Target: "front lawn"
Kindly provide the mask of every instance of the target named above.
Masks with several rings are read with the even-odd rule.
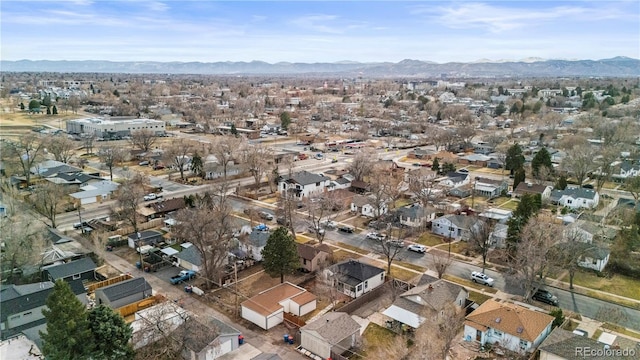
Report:
[[[602,277],[598,277],[595,273],[587,271],[577,271],[574,278],[574,284],[588,288],[602,291],[634,299],[640,299],[640,280],[622,275],[615,274],[610,278]],[[568,277],[564,279],[568,282]]]
[[[428,246],[434,246],[442,244],[445,240],[443,238],[434,234],[430,232],[426,232],[419,236],[419,237],[416,241],[416,243]]]
[[[464,286],[468,288],[473,288],[479,290],[483,290],[484,292],[493,294],[497,293],[497,290],[491,287],[484,286],[473,282],[473,281],[460,278],[452,275],[446,274],[444,274],[443,277],[445,279],[458,284]]]
[[[469,291],[469,300],[476,302],[474,303],[480,304],[484,303],[486,300],[491,299],[491,296],[474,291]]]
[[[366,359],[368,354],[375,355],[386,354],[391,356],[394,354],[388,354],[390,350],[396,347],[398,341],[405,341],[402,336],[397,334],[392,331],[374,323],[369,323],[363,334],[364,347],[363,348],[363,354],[362,358]]]

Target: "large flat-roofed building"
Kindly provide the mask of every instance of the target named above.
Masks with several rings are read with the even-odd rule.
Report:
[[[106,138],[128,136],[133,132],[145,129],[152,131],[157,135],[163,135],[165,132],[165,121],[149,119],[119,119],[87,118],[83,119],[71,120],[67,121],[67,132],[71,134],[93,134],[98,137]]]

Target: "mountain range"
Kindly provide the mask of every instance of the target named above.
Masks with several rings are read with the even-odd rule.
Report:
[[[536,58],[530,58],[519,61],[502,60],[498,61],[482,60],[467,63],[459,62],[439,63],[407,59],[396,63],[390,62],[364,63],[348,61],[329,63],[293,63],[287,62],[269,63],[260,61],[242,62],[170,62],[136,61],[118,62],[98,60],[75,61],[25,60],[12,61],[4,60],[0,61],[0,69],[5,72],[46,72],[85,73],[180,74],[239,75],[262,75],[323,76],[332,75],[346,77],[411,77],[420,78],[446,75],[452,77],[553,77],[564,76],[619,77],[640,76],[640,60],[626,57],[615,57],[601,60],[544,60]]]

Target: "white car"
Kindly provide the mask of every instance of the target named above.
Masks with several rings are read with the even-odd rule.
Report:
[[[143,197],[144,201],[149,201],[158,199],[162,197],[163,196],[155,193],[150,193],[146,195],[145,194],[144,199]]]
[[[407,250],[416,252],[421,253],[426,253],[427,247],[424,245],[416,244],[412,244],[407,247]]]
[[[386,237],[384,235],[376,232],[369,232],[371,233],[367,233],[366,236],[367,239],[376,240],[382,240]]]
[[[473,271],[471,275],[471,280],[476,283],[479,283],[488,286],[493,287],[494,283],[494,279],[483,273],[475,271]]]
[[[337,222],[329,220],[324,220],[326,221],[323,221],[319,224],[322,226],[329,229],[336,229],[338,226]]]

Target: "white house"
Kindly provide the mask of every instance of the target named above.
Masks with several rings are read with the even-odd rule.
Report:
[[[375,197],[371,196],[355,195],[350,206],[351,212],[362,215],[367,217],[374,218],[387,213],[388,211],[388,205],[384,201],[379,204],[379,206],[376,206],[376,201]]]
[[[181,246],[181,251],[173,256],[177,259],[177,265],[188,270],[199,272],[202,266],[202,255],[198,248],[190,243],[182,243]]]
[[[342,189],[349,189],[351,186],[351,180],[345,177],[341,177],[330,182],[329,189],[331,191]]]
[[[330,185],[331,179],[323,175],[313,173],[305,171],[301,171],[290,176],[286,175],[279,177],[278,189],[283,192],[286,191],[292,192],[297,200],[301,200],[306,197],[322,194],[325,190]]]
[[[262,231],[254,229],[248,236],[248,240],[240,245],[246,252],[250,258],[256,261],[262,261],[262,255],[261,253],[265,246],[270,235],[270,231]]]
[[[341,354],[347,350],[355,346],[360,331],[361,325],[346,313],[340,312],[328,312],[316,320],[300,328],[301,336],[301,347],[323,359],[328,359],[332,357],[332,353]]]
[[[512,351],[520,353],[527,353],[532,351],[551,333],[554,317],[547,314],[516,305],[504,302],[498,302],[490,298],[467,316],[464,325],[464,339],[469,342],[474,341],[482,345],[488,344],[497,345]]]
[[[356,298],[366,293],[383,284],[385,280],[385,270],[353,259],[350,259],[325,269],[324,274],[325,278],[329,280],[337,290],[353,298]]]
[[[471,228],[475,223],[474,218],[469,216],[463,215],[448,214],[435,219],[432,222],[432,231],[433,233],[441,236],[458,240],[465,240],[469,238]]]
[[[599,195],[594,189],[578,188],[567,188],[564,190],[552,190],[550,198],[552,203],[568,207],[573,209],[586,208],[595,208],[599,202]]]
[[[401,323],[416,329],[426,320],[425,316],[436,316],[448,306],[453,305],[459,308],[464,308],[469,293],[463,287],[440,279],[429,283],[423,284],[407,291],[399,296],[390,307],[385,310],[383,314]]]
[[[578,266],[585,268],[592,269],[600,272],[604,270],[610,258],[610,251],[606,248],[596,245],[585,250],[584,254],[581,257],[578,262]]]
[[[514,191],[515,197],[520,197],[525,194],[540,195],[543,202],[550,198],[552,190],[551,186],[540,184],[535,184],[527,182],[520,182]]]
[[[90,183],[80,187],[80,191],[75,193],[71,193],[69,196],[73,198],[75,202],[79,202],[80,205],[84,205],[103,201],[109,199],[111,194],[118,188],[119,184],[108,180],[102,180],[102,181]]]
[[[438,182],[442,185],[451,188],[466,185],[470,183],[470,177],[468,173],[454,172],[450,172],[443,178]]]
[[[628,161],[623,161],[614,166],[614,169],[618,171],[612,173],[612,179],[620,181],[625,181],[627,178],[632,177],[640,176],[640,164],[631,162],[627,160]]]
[[[303,316],[316,309],[316,296],[304,289],[288,282],[284,282],[264,291],[241,303],[241,314],[243,318],[255,324],[263,329],[268,330],[284,321],[284,313],[290,313],[297,316]]]
[[[435,217],[435,209],[431,208],[426,209],[419,204],[410,204],[412,205],[405,206],[398,209],[397,212],[399,219],[400,224],[405,226],[414,227],[418,227],[422,226],[426,223],[433,220]]]

